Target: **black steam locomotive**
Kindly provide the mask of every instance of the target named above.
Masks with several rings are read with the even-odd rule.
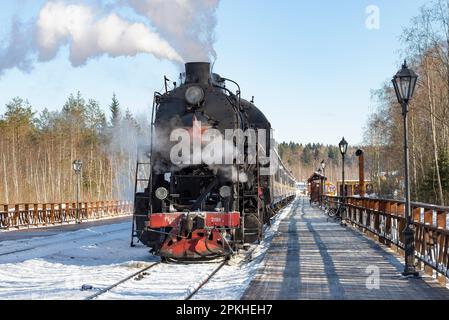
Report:
[[[149,147],[147,163],[138,163],[137,170],[133,236],[152,249],[153,253],[169,260],[207,259],[231,255],[236,249],[261,240],[263,236],[263,226],[269,222],[278,209],[294,199],[296,192],[294,179],[280,160],[271,137],[271,125],[262,112],[252,103],[241,99],[240,87],[236,94],[227,89],[228,84],[239,86],[236,82],[211,73],[209,63],[187,63],[185,73],[181,79],[181,84],[165,94],[155,93],[152,124],[153,128],[152,141]],[[145,165],[149,168],[142,178],[142,169]],[[145,185],[141,190],[137,187],[140,182]]]

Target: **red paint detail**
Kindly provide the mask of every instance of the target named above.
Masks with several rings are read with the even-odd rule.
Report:
[[[189,133],[191,138],[193,142],[194,141],[202,143],[204,142],[203,137],[208,130],[212,129],[212,127],[210,126],[203,126],[202,122],[197,120],[196,116],[194,114],[193,118],[192,127],[188,127],[186,128]]]
[[[206,226],[209,227],[223,227],[236,228],[240,227],[240,214],[236,212],[232,213],[208,213],[206,216]]]
[[[214,212],[212,213],[204,213],[205,219],[205,227],[213,228],[214,227],[219,227],[236,228],[240,227],[240,215],[238,212],[228,213],[220,213]],[[148,226],[153,229],[156,229],[168,227],[177,228],[185,217],[185,213],[166,213],[164,214],[153,214],[149,216],[149,222]]]
[[[184,214],[182,213],[168,213],[164,214],[155,214],[149,215],[149,224],[148,226],[153,229],[157,229],[161,228],[170,227],[176,228],[180,223],[183,218]]]
[[[187,254],[186,254],[188,251],[189,243],[187,239],[182,239],[178,240],[174,236],[173,239],[168,238],[164,243],[161,248],[160,251],[160,255],[163,257],[168,257],[177,259],[186,258],[187,258]]]
[[[206,230],[197,230],[191,233],[191,238],[189,239],[177,237],[176,232],[172,232],[172,235],[169,236],[163,244],[159,253],[163,257],[177,259],[196,258],[227,254],[229,249],[224,246],[224,242],[222,236],[218,230],[213,230],[208,236]]]

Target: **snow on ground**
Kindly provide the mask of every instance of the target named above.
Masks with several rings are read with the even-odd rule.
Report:
[[[0,242],[0,299],[83,299],[92,293],[79,290],[85,283],[102,288],[136,272],[145,265],[157,260],[148,253],[148,249],[143,247],[131,249],[129,245],[132,225],[128,222],[112,225],[92,228],[41,238],[37,238],[15,241],[6,241]],[[10,251],[32,249],[11,255],[1,255]]]
[[[149,299],[154,300],[183,300],[192,292],[218,267],[219,263],[206,263],[202,264],[193,264],[189,265],[175,264],[161,264],[150,270],[146,276],[139,280],[135,279],[131,280],[103,295],[98,299],[105,300],[122,300],[126,299],[141,300]]]
[[[194,298],[194,300],[239,300],[243,295],[249,285],[256,274],[258,269],[262,266],[265,255],[271,244],[271,240],[277,235],[280,223],[283,220],[290,214],[294,204],[292,204],[280,212],[270,227],[266,227],[264,239],[259,246],[253,246],[250,250],[250,256],[240,254],[232,259],[229,266],[228,265],[221,269],[201,290]]]
[[[149,255],[148,248],[141,246],[130,248],[131,224],[127,222],[91,228],[44,237],[25,239],[14,241],[0,241],[0,299],[11,299],[68,300],[83,299],[137,272],[144,267],[159,261],[159,258]],[[176,264],[161,264],[148,271],[141,279],[133,279],[100,297],[102,299],[155,299],[172,300],[183,299],[203,281],[220,263],[201,263],[188,265]],[[197,295],[194,299],[220,299],[239,300],[256,273],[271,242],[272,237],[276,235],[281,220],[291,212],[291,206],[283,210],[266,232],[265,239],[260,246],[253,246],[250,250],[251,254],[239,254],[228,263]],[[93,285],[93,290],[81,291],[82,285]],[[12,254],[7,254],[15,251],[19,252]]]

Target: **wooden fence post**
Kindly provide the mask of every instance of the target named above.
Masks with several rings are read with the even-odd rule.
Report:
[[[440,210],[438,211],[437,212],[437,228],[445,230],[447,227],[447,212],[445,211]]]
[[[24,221],[28,229],[29,227],[30,229],[30,224],[31,218],[30,220],[31,213],[30,209],[29,204],[25,204],[25,208],[24,208],[26,213],[24,219],[25,217],[25,221]]]
[[[43,220],[44,218],[43,225],[45,226],[47,225],[49,221],[48,222],[47,209],[47,204],[43,204]]]
[[[36,225],[36,228],[39,224],[39,206],[38,204],[34,204],[33,207],[34,224],[35,227]]]
[[[90,220],[91,218],[89,212],[89,206],[88,202],[85,202],[84,205],[84,212],[85,218],[86,220]]]
[[[100,205],[101,205],[99,201],[96,202],[96,207],[95,218],[98,219],[99,217],[100,209]]]
[[[387,241],[385,241],[385,245],[389,246],[390,245],[389,238],[390,233],[389,226],[389,215],[390,205],[388,201],[384,201],[383,206],[384,225],[384,235],[386,239],[387,237]]]
[[[425,209],[424,212],[424,223],[429,225],[433,225],[433,209]]]
[[[66,219],[68,220],[65,220],[69,223],[73,221],[74,221],[73,214],[71,210],[70,204],[68,203],[69,202],[65,203],[65,211]]]
[[[14,215],[13,220],[13,227],[17,228],[19,227],[18,222],[20,207],[20,205],[15,205]]]
[[[52,202],[52,204],[50,204],[50,218],[51,224],[53,224],[54,226],[55,222],[55,206]]]
[[[404,241],[404,236],[403,232],[405,229],[406,224],[405,217],[405,204],[403,203],[398,203],[397,207],[398,225],[398,234],[399,240],[403,245]]]
[[[416,207],[412,206],[412,221],[416,223],[419,223],[421,220],[421,209],[420,207]]]
[[[64,213],[63,206],[63,204],[61,203],[58,204],[59,216],[60,216],[61,224],[62,224],[66,221],[66,217]]]
[[[8,205],[4,205],[4,212],[2,220],[3,222],[3,226],[5,229],[9,229],[10,225],[9,212],[9,207]]]

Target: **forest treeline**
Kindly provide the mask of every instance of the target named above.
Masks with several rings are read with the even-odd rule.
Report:
[[[331,183],[336,184],[337,181],[342,179],[342,157],[338,146],[327,145],[311,143],[305,145],[294,142],[284,142],[278,145],[278,151],[284,163],[292,172],[298,181],[306,181],[315,172],[321,168],[321,162],[324,160],[326,164],[326,175]],[[358,159],[354,153],[359,149],[351,145],[348,149],[345,162],[345,178],[349,180],[358,180],[359,175],[358,168]]]
[[[80,158],[84,163],[82,173],[82,201],[132,199],[135,172],[137,147],[148,135],[149,124],[145,118],[136,119],[129,110],[123,110],[117,98],[113,96],[108,117],[96,100],[86,100],[79,93],[70,96],[60,111],[51,112],[46,109],[39,113],[35,112],[29,102],[20,98],[15,98],[7,104],[5,113],[0,116],[0,203],[15,203],[38,202],[42,203],[74,201],[74,197],[76,182],[71,162]]]
[[[445,205],[449,205],[449,37],[449,0],[435,0],[422,7],[418,15],[411,21],[410,26],[404,29],[401,37],[402,49],[410,68],[414,70],[419,76],[414,96],[411,102],[409,117],[411,181],[412,197],[414,201],[424,202]],[[377,193],[384,197],[403,197],[403,173],[404,169],[403,146],[403,123],[401,110],[390,81],[381,88],[372,93],[378,109],[370,116],[365,132],[365,142],[371,179],[375,182]]]

